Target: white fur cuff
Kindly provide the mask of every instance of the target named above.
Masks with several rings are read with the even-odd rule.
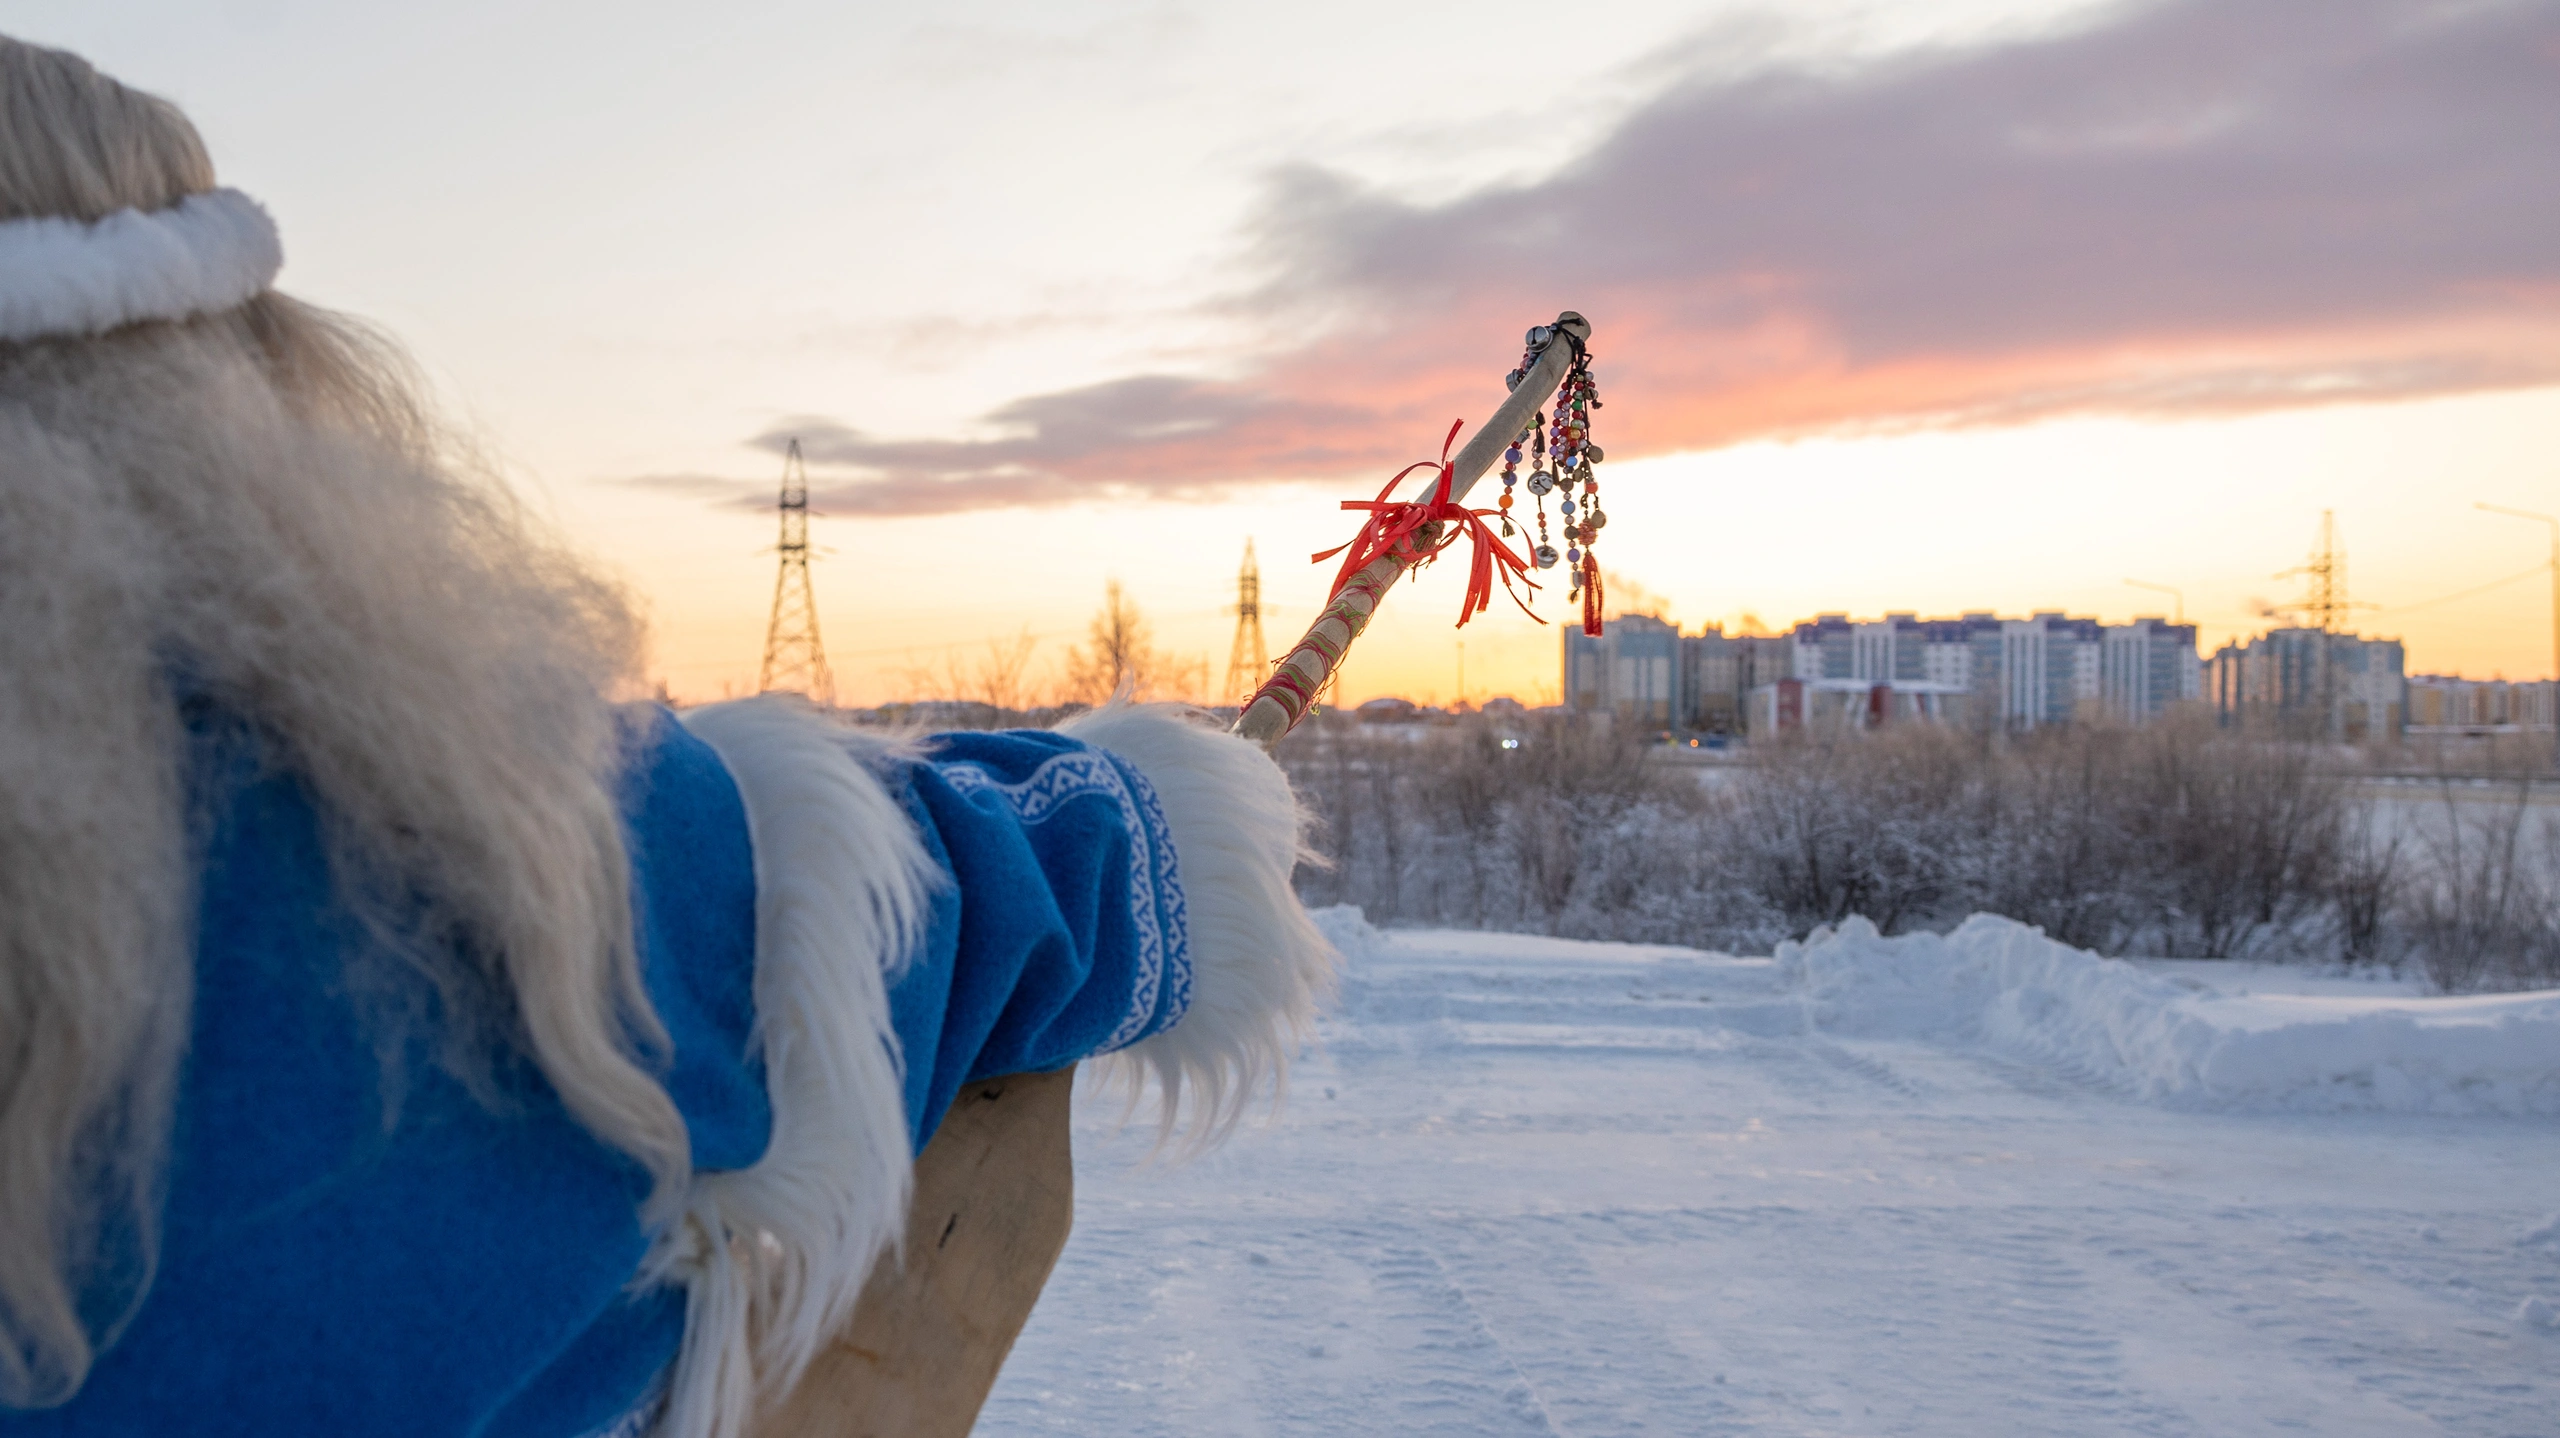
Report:
[[[691,711],[682,722],[716,751],[737,785],[749,822],[757,890],[755,1007],[774,1116],[767,1155],[749,1170],[698,1175],[681,1221],[658,1241],[642,1276],[686,1283],[689,1321],[658,1432],[671,1438],[740,1438],[759,1404],[788,1391],[826,1340],[845,1326],[872,1266],[902,1236],[913,1164],[898,1049],[887,998],[887,976],[912,952],[924,924],[926,899],[938,876],[909,818],[864,761],[887,746],[827,722],[803,701],[770,696]]]
[[[218,189],[187,196],[172,207],[152,212],[124,209],[89,225],[63,217],[34,217],[0,222],[0,341],[92,335],[145,320],[176,320],[232,308],[266,290],[282,267],[283,255],[276,227],[263,208],[238,190]]]
[[[1291,887],[1306,822],[1283,772],[1257,745],[1195,719],[1187,705],[1108,706],[1061,724],[1059,731],[1108,751],[1133,764],[1156,790],[1174,841],[1188,913],[1194,975],[1191,1007],[1174,1027],[1096,1062],[1102,1076],[1128,1084],[1133,1097],[1150,1073],[1158,1080],[1162,1132],[1170,1138],[1188,1117],[1192,1145],[1205,1146],[1230,1130],[1264,1079],[1282,1080],[1293,1051],[1311,1035],[1316,1008],[1335,983],[1340,956],[1309,919]]]

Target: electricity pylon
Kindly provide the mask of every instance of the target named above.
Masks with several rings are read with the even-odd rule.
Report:
[[[758,684],[759,691],[798,690],[822,705],[833,703],[833,680],[825,658],[809,571],[807,479],[799,443],[795,436],[788,444],[778,504],[781,525],[777,549],[780,559],[774,599]]]
[[[1238,580],[1237,625],[1223,688],[1234,703],[1243,704],[1265,680],[1267,651],[1261,624],[1260,581],[1252,540],[1248,537]]]
[[[2317,546],[2304,565],[2281,573],[2276,578],[2302,578],[2307,582],[2304,600],[2284,607],[2301,613],[2308,626],[2332,633],[2353,606],[2347,596],[2346,559],[2336,540],[2334,511],[2323,510]]]
[[[2336,537],[2334,511],[2324,509],[2316,548],[2304,565],[2278,574],[2277,578],[2303,578],[2307,584],[2303,601],[2278,607],[2298,613],[2308,626],[2321,632],[2318,653],[2318,701],[2321,708],[2320,732],[2334,740],[2343,736],[2344,713],[2337,700],[2335,644],[2341,624],[2358,605],[2348,597],[2346,556]]]

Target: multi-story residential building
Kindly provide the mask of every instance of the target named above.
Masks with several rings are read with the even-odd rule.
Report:
[[[1609,634],[1596,640],[1569,629],[1563,639],[1566,703],[1577,710],[1604,710],[1652,727],[1717,733],[1836,722],[1865,724],[1908,719],[2025,728],[2111,716],[2140,723],[2202,693],[2194,627],[2145,618],[2117,627],[2052,611],[2008,620],[1983,611],[1932,621],[1899,611],[1872,621],[1854,621],[1845,613],[1821,614],[1778,636],[1727,636],[1717,626],[1690,637],[1658,618],[1630,617],[1612,621]],[[1657,667],[1669,645],[1672,659],[1667,695]]]
[[[1682,641],[1676,626],[1655,617],[1628,615],[1610,621],[1601,637],[1584,636],[1577,625],[1566,629],[1563,648],[1565,705],[1575,711],[1612,713],[1624,721],[1648,728],[1668,729],[1689,727],[1676,680],[1680,674]]]
[[[1672,727],[1711,734],[1741,733],[1747,725],[1742,706],[1743,698],[1768,678],[1791,674],[1794,660],[1792,641],[1784,637],[1728,636],[1715,624],[1696,635],[1681,637],[1677,706]]]
[[[2205,693],[2224,724],[2303,737],[2359,742],[2397,739],[2407,723],[2409,690],[2401,641],[2289,626],[2219,649],[2205,665]]]
[[[2549,732],[2554,726],[2556,687],[2551,681],[2469,680],[2454,676],[2424,675],[2407,678],[2406,732],[2410,734],[2491,734],[2507,732]]]
[[[2195,626],[2165,623],[2155,618],[2139,618],[2126,625],[2106,627],[2101,642],[2103,675],[2100,689],[2112,717],[2128,722],[2141,722],[2157,717],[2176,705],[2202,698],[2202,667],[2198,658]]]
[[[1794,662],[1788,677],[1804,680],[1939,686],[1971,697],[1960,709],[1971,721],[2020,729],[2092,718],[2102,712],[2135,722],[2155,717],[2175,703],[2200,697],[2201,683],[2193,627],[2144,618],[2120,627],[2046,611],[2018,621],[1976,611],[1955,619],[1921,620],[1911,613],[1889,614],[1879,621],[1853,622],[1844,614],[1825,614],[1794,627]]]

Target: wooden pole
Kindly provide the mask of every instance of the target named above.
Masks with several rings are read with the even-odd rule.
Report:
[[[822,1351],[787,1399],[756,1426],[756,1438],[965,1438],[1065,1244],[1073,1218],[1073,1175],[1069,1123],[1072,1070],[987,1080],[965,1086],[915,1165],[910,1219],[901,1256],[884,1261],[868,1282],[849,1326]]]
[[[1324,609],[1266,683],[1247,700],[1232,730],[1269,750],[1303,718],[1308,698],[1316,693],[1369,623],[1384,595],[1409,566],[1405,559],[1387,554],[1362,569]],[[1564,311],[1550,328],[1558,332],[1545,344],[1523,379],[1452,460],[1451,500],[1460,502],[1557,390],[1591,332],[1588,323],[1578,312]],[[1436,484],[1436,473],[1422,481]]]
[[[965,1438],[1062,1250],[1073,1219],[1073,1168],[1069,1129],[1072,1071],[991,1079],[965,1087],[916,1164],[909,1223],[901,1259],[874,1272],[846,1329],[821,1352],[794,1391],[756,1424],[756,1438]],[[1452,499],[1460,501],[1561,383],[1590,327],[1570,310],[1552,326],[1574,340],[1551,339],[1501,406],[1453,460]],[[1336,667],[1406,563],[1389,556],[1367,566],[1324,611],[1283,665],[1312,696]],[[1248,703],[1235,728],[1267,749],[1302,717],[1303,703],[1283,700],[1268,683]]]

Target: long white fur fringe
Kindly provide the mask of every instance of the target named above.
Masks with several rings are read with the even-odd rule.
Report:
[[[1273,1081],[1275,1102],[1292,1054],[1310,1036],[1317,1007],[1336,984],[1340,955],[1309,919],[1291,887],[1292,874],[1303,853],[1307,821],[1282,771],[1257,745],[1226,732],[1189,706],[1113,704],[1062,723],[1058,729],[1133,763],[1156,789],[1172,833],[1187,906],[1194,972],[1192,1007],[1178,1024],[1092,1066],[1104,1083],[1122,1087],[1134,1104],[1151,1075],[1158,1083],[1159,1141],[1196,1153],[1230,1132],[1265,1079]]]
[[[642,1281],[679,1280],[689,1287],[686,1333],[657,1432],[670,1438],[743,1438],[760,1405],[787,1393],[828,1338],[843,1328],[876,1261],[902,1237],[913,1170],[897,1045],[887,1001],[887,980],[920,935],[929,888],[939,879],[908,817],[866,765],[890,746],[828,723],[803,702],[767,696],[695,710],[682,721],[720,755],[744,800],[754,852],[757,898],[755,1001],[775,1124],[766,1156],[749,1170],[698,1176],[682,1219],[663,1234],[643,1269]]]

